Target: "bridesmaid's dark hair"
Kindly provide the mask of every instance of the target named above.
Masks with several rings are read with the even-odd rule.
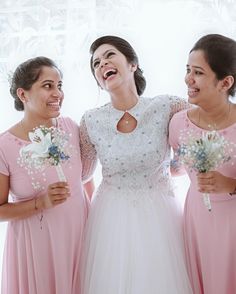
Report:
[[[146,87],[146,81],[143,75],[143,71],[140,69],[137,55],[135,51],[129,43],[125,40],[119,37],[110,35],[106,35],[108,36],[103,36],[95,40],[90,47],[90,54],[92,55],[90,60],[90,64],[91,70],[95,78],[93,64],[93,55],[97,48],[104,44],[108,44],[113,46],[123,54],[126,58],[129,63],[132,63],[137,65],[137,69],[134,73],[134,78],[137,91],[138,95],[142,95]]]
[[[215,73],[218,80],[222,80],[227,76],[233,76],[234,82],[230,89],[228,91],[228,95],[234,96],[236,89],[236,42],[232,39],[222,35],[216,34],[210,34],[204,36],[198,40],[190,52],[198,50],[202,50],[204,54],[206,60],[213,72]]]
[[[25,90],[30,90],[32,86],[38,79],[41,73],[42,69],[43,66],[52,67],[56,68],[60,73],[61,77],[63,75],[55,63],[50,59],[46,57],[40,56],[38,57],[32,58],[27,60],[19,65],[14,72],[12,77],[10,79],[10,92],[12,96],[14,99],[14,103],[15,109],[19,111],[23,111],[24,109],[24,105],[17,95],[17,90],[18,88],[22,88]]]

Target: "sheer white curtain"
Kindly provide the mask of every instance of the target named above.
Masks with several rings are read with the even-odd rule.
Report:
[[[85,110],[102,104],[108,99],[106,94],[99,91],[89,69],[89,56],[88,51],[90,43],[98,36],[105,34],[115,34],[127,39],[136,49],[140,59],[140,64],[147,79],[147,89],[144,96],[152,96],[156,94],[167,93],[175,94],[185,97],[186,93],[183,80],[188,52],[196,40],[205,33],[220,33],[236,39],[236,5],[234,0],[121,0],[1,0],[0,7],[0,90],[1,96],[0,119],[0,132],[4,131],[21,118],[22,114],[14,110],[13,101],[8,92],[8,74],[18,64],[28,58],[40,55],[45,55],[55,60],[64,71],[64,82],[65,100],[62,113],[79,122],[82,114]],[[0,227],[0,265],[5,235],[5,222]],[[185,195],[182,190],[180,195]],[[97,182],[100,177],[98,173]]]

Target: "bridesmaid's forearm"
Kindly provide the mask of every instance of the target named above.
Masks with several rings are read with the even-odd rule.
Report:
[[[42,210],[43,206],[42,200],[38,198],[34,198],[34,199],[16,203],[10,203],[10,202],[0,205],[0,221],[8,221],[12,220],[23,219],[31,216],[38,213]]]

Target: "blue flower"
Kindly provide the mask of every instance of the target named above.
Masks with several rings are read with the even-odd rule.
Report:
[[[66,156],[64,152],[60,152],[60,154],[59,155],[61,160],[68,160],[70,158],[67,154]]]
[[[49,154],[49,156],[51,156],[55,157],[56,155],[60,155],[59,154],[58,146],[52,145],[51,145],[48,150]]]

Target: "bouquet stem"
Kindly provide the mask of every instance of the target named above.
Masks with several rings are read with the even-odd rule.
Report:
[[[210,194],[208,193],[203,193],[203,200],[204,204],[208,210],[210,212],[212,208],[211,207]]]
[[[56,164],[56,169],[58,176],[59,180],[63,182],[67,181],[66,180],[66,178],[64,174],[64,173],[60,164],[58,164],[57,166]]]

